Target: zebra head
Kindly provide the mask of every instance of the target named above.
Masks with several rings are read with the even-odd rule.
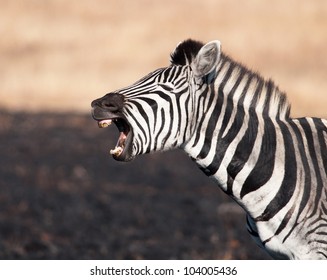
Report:
[[[132,85],[108,94],[92,102],[92,115],[101,129],[115,123],[120,133],[116,146],[110,152],[116,160],[125,161],[130,161],[137,155],[155,151],[181,147],[185,145],[194,132],[198,122],[197,118],[198,102],[202,92],[214,81],[221,53],[219,41],[212,41],[205,45],[193,40],[186,40],[178,45],[171,55],[171,63],[169,67],[157,69]]]

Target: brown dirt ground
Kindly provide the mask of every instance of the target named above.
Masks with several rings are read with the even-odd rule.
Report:
[[[117,135],[116,129],[99,130],[90,115],[76,114],[53,114],[45,113],[31,114],[0,111],[0,259],[265,259],[270,258],[254,244],[246,230],[245,223],[245,216],[241,209],[232,201],[180,151],[142,156],[130,163],[120,163],[113,160],[106,151],[113,146]]]

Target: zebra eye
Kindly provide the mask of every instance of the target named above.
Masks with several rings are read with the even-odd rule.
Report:
[[[158,86],[159,86],[163,89],[167,91],[173,91],[175,88],[173,84],[171,83],[159,83]]]

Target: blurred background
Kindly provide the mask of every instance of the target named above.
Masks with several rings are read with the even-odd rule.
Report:
[[[117,138],[117,130],[100,130],[90,116],[90,101],[111,91],[130,84],[152,70],[169,65],[169,55],[180,41],[191,38],[206,42],[217,39],[221,40],[223,51],[267,78],[272,78],[281,89],[286,92],[292,105],[292,116],[307,116],[327,117],[327,54],[327,2],[323,0],[230,1],[226,0],[176,1],[139,0],[135,1],[115,0],[46,0],[0,0],[0,177],[0,259],[268,259],[267,255],[255,246],[245,229],[245,216],[241,209],[230,200],[180,151],[144,156],[128,164],[115,162],[108,154],[108,149],[114,145]]]

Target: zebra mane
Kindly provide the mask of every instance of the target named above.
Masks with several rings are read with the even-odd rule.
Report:
[[[248,94],[252,95],[251,102],[250,104],[244,104],[244,106],[255,111],[260,112],[264,115],[268,115],[271,117],[275,117],[280,119],[284,119],[289,118],[290,114],[290,104],[285,93],[281,91],[275,83],[270,79],[266,80],[258,73],[249,69],[241,63],[237,62],[222,52],[222,61],[221,68],[228,64],[231,69],[237,69],[240,76],[241,75],[248,75],[250,81],[254,81],[256,85],[256,89],[249,90],[244,94]],[[258,100],[264,100],[260,102]]]
[[[222,68],[227,63],[231,69],[237,69],[240,75],[248,75],[250,80],[255,81],[259,90],[255,90],[252,92],[246,92],[246,94],[251,94],[253,95],[251,104],[243,105],[258,112],[262,111],[262,114],[272,116],[283,119],[288,118],[290,113],[290,106],[286,94],[279,90],[279,89],[272,80],[266,80],[258,73],[248,69],[247,67],[240,63],[235,61],[224,53],[221,56],[222,63],[220,64]],[[190,65],[193,60],[204,45],[202,42],[189,39],[178,44],[174,51],[170,54],[170,61],[172,65]],[[263,102],[256,102],[260,99],[265,101]]]
[[[194,58],[195,58],[199,51],[204,45],[202,42],[193,40],[189,39],[179,43],[173,52],[170,56],[170,60],[171,64],[176,65],[182,65],[180,66],[186,65],[190,65]]]

